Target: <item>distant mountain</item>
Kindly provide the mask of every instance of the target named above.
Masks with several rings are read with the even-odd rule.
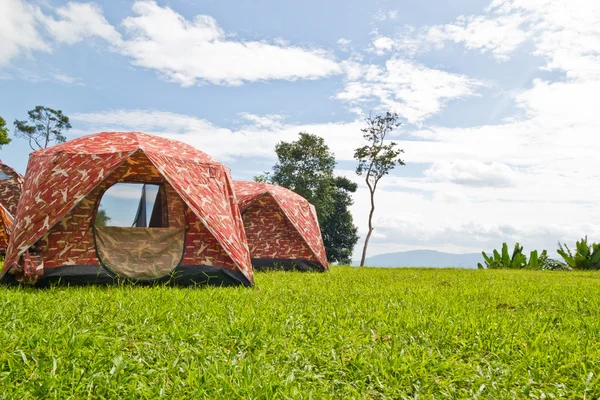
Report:
[[[410,251],[382,254],[366,258],[365,266],[384,267],[419,267],[442,268],[448,267],[465,268],[477,268],[477,263],[483,263],[483,258],[481,253],[476,253],[458,254],[446,253],[433,250],[416,250]],[[353,265],[359,265],[360,261],[353,261]]]

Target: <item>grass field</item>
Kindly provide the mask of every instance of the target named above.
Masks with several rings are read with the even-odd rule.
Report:
[[[369,398],[599,398],[600,389],[600,273],[410,269],[382,269],[334,267],[331,273],[257,273],[255,288],[94,287],[39,290],[0,287],[0,398],[159,398]]]

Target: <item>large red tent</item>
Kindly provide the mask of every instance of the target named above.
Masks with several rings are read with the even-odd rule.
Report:
[[[169,281],[182,284],[208,283],[253,285],[253,273],[242,220],[234,194],[229,169],[195,148],[179,142],[137,132],[104,132],[83,137],[49,148],[34,152],[30,156],[21,199],[15,218],[13,231],[1,277],[3,281],[17,281],[41,285],[58,280],[71,283],[112,282],[115,278],[124,277],[148,281]],[[155,184],[160,187],[153,212],[160,223],[152,227],[129,227],[97,226],[94,222],[102,195],[113,185],[120,182]]]
[[[238,203],[240,207],[252,259],[253,267],[258,270],[282,267],[286,269],[309,270],[328,270],[328,263],[315,208],[312,204],[299,195],[288,189],[275,185],[264,183],[240,181],[234,181],[234,186]]]
[[[8,246],[10,235],[11,230],[13,225],[13,217],[4,206],[0,203],[0,255],[4,255],[6,252]]]
[[[15,215],[19,199],[21,195],[23,182],[23,178],[17,171],[5,164],[4,165],[0,159],[0,204],[2,204],[11,215]]]

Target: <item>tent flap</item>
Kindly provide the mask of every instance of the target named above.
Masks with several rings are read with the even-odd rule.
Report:
[[[177,267],[183,256],[185,237],[185,228],[148,228],[104,226],[96,226],[94,230],[96,247],[98,258],[103,265],[112,272],[128,278],[146,280],[159,278],[168,274]]]

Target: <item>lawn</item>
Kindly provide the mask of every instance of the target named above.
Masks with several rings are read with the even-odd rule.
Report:
[[[334,267],[330,273],[257,273],[255,288],[96,287],[39,289],[0,288],[0,398],[160,398],[369,398],[596,398],[600,397],[600,273],[431,269],[385,269]]]

